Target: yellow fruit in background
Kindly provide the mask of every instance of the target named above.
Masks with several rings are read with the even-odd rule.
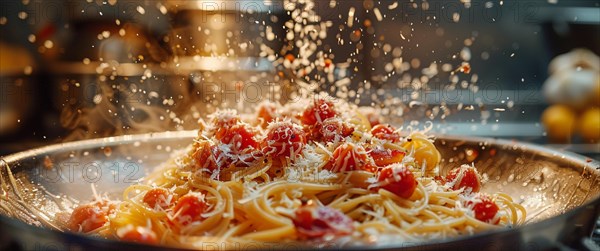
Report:
[[[567,106],[563,105],[552,105],[545,110],[542,115],[541,120],[546,128],[547,135],[550,141],[557,143],[565,143],[569,142],[573,133],[575,128],[576,114],[572,109]]]
[[[579,118],[577,123],[579,128],[579,132],[585,141],[591,143],[596,143],[600,142],[600,107],[591,107],[584,111]]]

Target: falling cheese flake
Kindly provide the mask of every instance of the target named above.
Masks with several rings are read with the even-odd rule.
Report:
[[[136,11],[137,9],[138,13],[142,14],[143,16],[145,13],[145,9],[141,6],[137,6]]]
[[[168,14],[167,13],[167,8],[163,5],[159,3],[158,2],[157,6],[160,12],[164,15]]]
[[[351,7],[348,14],[348,19],[347,23],[348,27],[352,27],[353,25],[355,9],[354,7]]]
[[[378,21],[382,21],[383,18],[381,13],[379,9],[378,8],[374,8],[374,10],[373,10],[376,17]]]
[[[453,22],[459,22],[460,20],[460,14],[456,12],[452,15]]]
[[[46,40],[44,43],[44,46],[48,49],[50,49],[54,47],[54,43],[50,40]]]
[[[33,70],[32,66],[26,66],[24,69],[24,73],[25,75],[29,75],[31,74]]]
[[[27,19],[28,15],[27,12],[22,11],[18,13],[18,17],[23,20]]]

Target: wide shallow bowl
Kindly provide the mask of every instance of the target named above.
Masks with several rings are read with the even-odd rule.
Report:
[[[181,131],[103,138],[52,145],[3,157],[0,162],[0,250],[156,250],[162,248],[105,239],[62,231],[53,223],[56,212],[69,211],[81,201],[89,201],[93,196],[93,189],[112,198],[118,199],[126,187],[137,182],[154,168],[191,142],[197,132],[191,131]],[[596,218],[600,213],[600,162],[570,153],[558,151],[526,143],[485,138],[472,138],[439,136],[435,142],[444,158],[441,165],[442,172],[462,164],[474,163],[486,180],[483,191],[492,193],[501,191],[510,195],[527,208],[528,212],[527,224],[521,226],[455,238],[419,243],[394,243],[365,248],[382,249],[431,250],[435,249],[508,250],[543,250],[569,247],[582,250],[585,238],[590,236]],[[299,249],[301,244],[281,244],[272,244],[275,249],[290,248]],[[207,244],[206,248],[218,248],[218,246]],[[253,249],[250,245],[239,249]]]

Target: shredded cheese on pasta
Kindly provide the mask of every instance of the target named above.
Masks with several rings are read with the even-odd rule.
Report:
[[[476,219],[474,206],[483,202],[478,192],[466,191],[471,188],[452,189],[463,181],[463,173],[459,174],[455,180],[444,183],[435,179],[439,163],[427,163],[427,159],[418,160],[419,156],[435,156],[440,153],[433,147],[432,139],[421,133],[415,132],[397,142],[377,138],[357,125],[353,133],[331,143],[309,139],[303,147],[289,149],[289,156],[274,158],[270,156],[285,152],[286,148],[273,147],[261,153],[252,147],[240,154],[234,149],[242,149],[241,138],[236,138],[236,147],[218,142],[215,138],[215,132],[240,117],[234,110],[223,110],[208,117],[209,125],[199,132],[196,142],[215,146],[216,156],[211,151],[208,159],[200,159],[193,154],[198,150],[191,146],[180,152],[148,176],[143,183],[133,185],[125,190],[116,210],[109,216],[106,224],[93,232],[106,237],[121,239],[129,230],[150,231],[157,236],[158,244],[192,248],[206,247],[202,243],[217,243],[219,248],[232,248],[276,242],[295,242],[303,239],[294,223],[297,210],[308,202],[336,210],[351,219],[353,229],[350,235],[334,236],[333,240],[342,245],[349,243],[378,244],[407,241],[411,242],[468,235],[483,231],[522,224],[526,216],[525,209],[506,194],[499,193],[488,196],[501,209],[487,222]],[[413,173],[418,185],[410,197],[404,198],[384,188],[392,183],[401,181],[402,177],[394,172],[392,179],[378,180],[379,171],[368,171],[355,168],[361,160],[358,156],[368,156],[370,150],[376,147],[386,149],[388,155],[394,150],[402,151],[406,154],[398,165]],[[276,112],[281,116],[260,131],[256,138],[268,146],[276,144],[278,139],[265,138],[266,132],[292,124],[280,134],[291,144],[296,132],[304,130],[297,117],[301,109],[295,104]],[[195,220],[181,215],[187,207],[174,212],[177,199],[190,194],[202,199],[207,206],[201,217]],[[143,197],[154,188],[165,188],[170,194],[166,197],[159,197],[170,207],[148,206]],[[335,104],[342,111],[338,117],[348,121],[357,108],[347,104]],[[355,150],[344,157],[336,157],[336,150],[343,143]],[[173,223],[184,217],[192,223],[178,227]],[[263,123],[263,117],[253,121],[239,122],[249,126]],[[323,122],[317,113],[317,123]],[[336,165],[328,169],[325,165]],[[412,148],[403,147],[410,143]],[[315,242],[332,240],[320,239]]]

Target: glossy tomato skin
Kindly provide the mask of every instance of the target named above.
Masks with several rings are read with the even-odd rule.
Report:
[[[207,210],[208,206],[204,199],[204,195],[199,193],[189,193],[189,194],[182,196],[177,202],[173,210],[175,216],[175,220],[180,224],[185,226],[195,221],[199,221],[203,219],[202,214]]]
[[[407,199],[411,197],[417,187],[418,183],[414,175],[406,166],[399,164],[393,164],[382,169],[379,174],[378,178],[378,182],[383,184],[379,187],[393,193],[399,197]]]
[[[227,166],[231,163],[231,160],[221,157],[222,153],[216,145],[212,145],[209,141],[205,140],[195,141],[193,146],[195,150],[192,154],[192,157],[195,161],[197,168],[202,169],[206,169],[210,171],[214,171],[216,169],[221,169]]]
[[[308,239],[321,238],[327,236],[338,236],[349,235],[354,231],[354,227],[352,219],[336,209],[324,206],[319,206],[312,204],[314,205],[303,205],[295,211],[295,217],[293,218],[293,222],[296,228],[298,236],[302,239]]]
[[[374,172],[376,168],[370,157],[368,155],[366,151],[362,146],[351,143],[343,143],[334,150],[332,158],[329,161],[324,167],[324,169],[334,172],[343,172],[359,170],[364,170]]]
[[[388,124],[376,124],[371,130],[371,134],[375,137],[379,139],[392,141],[393,142],[399,142],[401,138],[400,134],[399,134],[395,132],[396,128]]]
[[[406,152],[396,149],[374,148],[373,149],[369,149],[369,154],[374,161],[374,162],[378,167],[382,167],[393,164],[402,162],[403,159],[406,154]]]
[[[69,230],[77,232],[89,232],[93,230],[103,226],[107,221],[106,217],[106,213],[98,207],[93,205],[84,205],[76,208],[73,212],[69,220]]]
[[[267,132],[267,136],[262,143],[263,154],[267,156],[278,158],[279,157],[288,157],[293,158],[301,152],[307,142],[305,134],[301,127],[295,125],[288,121],[278,122],[270,125]]]
[[[120,240],[134,242],[149,244],[158,244],[159,242],[158,238],[156,234],[152,229],[144,227],[134,227],[130,225],[125,227],[125,229],[118,231],[118,236]]]
[[[326,142],[333,142],[342,141],[353,133],[355,129],[346,123],[345,123],[339,118],[333,117],[335,118],[329,118],[324,121],[321,125],[316,128],[317,133],[315,133],[321,141]]]
[[[108,214],[112,213],[116,206],[112,203],[107,201],[98,201],[87,204],[81,205],[75,208],[72,213],[67,223],[70,230],[76,232],[80,231],[84,233],[92,231],[98,228],[103,226],[108,220]]]
[[[333,102],[322,99],[315,99],[313,103],[304,111],[301,118],[301,122],[305,125],[312,126],[319,124],[329,118],[335,117],[338,113],[335,111]]]
[[[257,132],[250,127],[248,124],[238,123],[238,124],[228,127],[219,128],[215,134],[215,138],[223,144],[227,144],[231,145],[232,152],[239,153],[247,149],[257,149],[259,144],[256,138]]]
[[[500,219],[493,221],[499,211],[499,207],[489,196],[481,194],[477,196],[476,202],[470,201],[466,203],[467,207],[472,207],[474,214],[475,218],[480,221],[492,224],[498,224]]]
[[[158,208],[166,209],[166,208],[170,207],[172,202],[169,200],[169,196],[173,196],[169,191],[163,188],[154,188],[152,189],[147,191],[143,198],[143,202],[149,207],[153,209]]]
[[[466,165],[461,166],[450,170],[446,176],[445,180],[447,184],[452,184],[452,189],[457,190],[464,188],[466,193],[475,192],[479,192],[481,188],[481,183],[479,175],[474,167]]]

